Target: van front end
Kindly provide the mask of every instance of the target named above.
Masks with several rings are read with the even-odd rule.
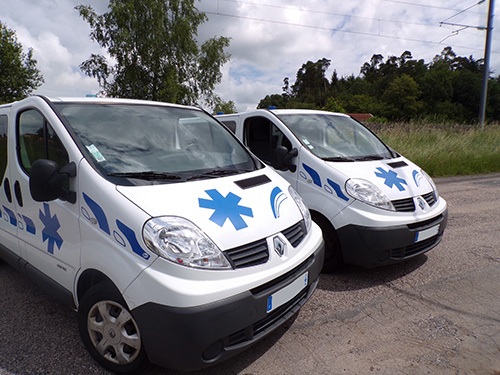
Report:
[[[130,297],[131,311],[140,328],[142,341],[150,362],[170,369],[188,371],[198,370],[227,359],[239,353],[269,334],[297,313],[310,297],[316,288],[323,263],[324,245],[320,229],[314,223],[310,231],[298,246],[294,247],[285,233],[278,233],[265,239],[269,258],[265,264],[222,271],[192,269],[175,264],[159,258],[134,281],[124,294],[125,298]],[[285,245],[284,254],[279,254],[278,243]],[[223,252],[229,254],[233,249]]]

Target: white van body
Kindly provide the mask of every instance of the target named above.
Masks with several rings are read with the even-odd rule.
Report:
[[[310,220],[309,212],[294,189],[280,176],[249,153],[236,137],[209,115],[197,108],[133,100],[89,98],[84,99],[32,97],[15,103],[0,106],[0,172],[3,177],[0,198],[0,257],[33,279],[38,285],[78,310],[80,334],[89,352],[100,364],[111,371],[123,373],[139,371],[148,361],[171,369],[196,370],[223,360],[243,350],[272,331],[300,309],[314,291],[323,262],[324,243],[319,227]]]
[[[325,241],[325,272],[336,268],[343,262],[369,268],[401,261],[425,253],[440,242],[447,223],[447,203],[439,195],[431,178],[415,164],[392,150],[363,125],[345,114],[310,110],[280,110],[271,109],[215,116],[238,136],[252,152],[267,164],[271,165],[296,188],[307,204],[315,221],[322,228]]]

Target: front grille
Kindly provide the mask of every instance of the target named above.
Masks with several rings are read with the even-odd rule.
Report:
[[[224,251],[224,253],[228,258],[233,268],[241,268],[254,266],[260,264],[266,263],[269,258],[269,252],[266,239],[262,239],[236,248],[235,248]]]
[[[397,212],[414,212],[415,210],[415,205],[413,197],[409,198],[391,201]],[[437,200],[434,192],[432,192],[422,195],[422,197],[427,203],[430,207],[435,204]]]
[[[437,200],[435,195],[434,192],[431,192],[423,195],[422,196],[425,200],[429,206],[431,206],[435,204]]]
[[[426,251],[433,247],[439,239],[439,235],[430,238],[413,244],[406,247],[395,249],[391,251],[391,259],[400,260],[407,258]]]
[[[397,212],[411,212],[415,211],[415,206],[413,198],[407,198],[405,199],[396,200],[392,201],[392,203]]]
[[[294,225],[282,231],[283,234],[288,240],[292,245],[293,247],[297,247],[304,238],[306,233],[306,230],[304,220],[301,220],[301,221]]]
[[[224,253],[234,269],[248,267],[266,263],[269,259],[269,251],[266,238],[238,247],[224,251]],[[304,220],[303,220],[282,231],[283,234],[294,247],[298,246],[304,238],[306,234],[306,230]]]

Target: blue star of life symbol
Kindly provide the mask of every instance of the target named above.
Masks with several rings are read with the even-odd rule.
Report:
[[[403,184],[407,185],[406,181],[404,179],[397,177],[397,173],[391,170],[387,171],[380,167],[378,167],[379,172],[375,172],[376,177],[385,178],[385,185],[386,185],[391,188],[395,185],[397,187],[399,191],[402,191],[406,189],[403,186]]]
[[[215,210],[209,219],[221,227],[222,227],[227,219],[230,220],[236,230],[244,229],[248,226],[241,216],[243,215],[253,217],[253,213],[251,208],[239,205],[241,198],[238,196],[230,192],[224,197],[215,189],[213,189],[204,191],[213,199],[211,200],[199,198],[199,207]]]
[[[54,244],[60,249],[63,243],[63,240],[57,232],[60,227],[60,224],[58,220],[56,215],[51,216],[49,204],[44,203],[44,212],[41,210],[39,210],[39,217],[42,222],[45,226],[42,231],[42,236],[43,242],[48,241],[48,251],[50,254],[54,254]]]

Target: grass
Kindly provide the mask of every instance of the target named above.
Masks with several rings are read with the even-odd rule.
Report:
[[[500,124],[488,124],[481,130],[478,126],[462,125],[449,125],[445,124],[431,125],[415,123],[401,123],[389,125],[367,124],[378,136],[392,148],[418,165],[433,177],[438,177],[483,174],[494,172],[500,172]]]

